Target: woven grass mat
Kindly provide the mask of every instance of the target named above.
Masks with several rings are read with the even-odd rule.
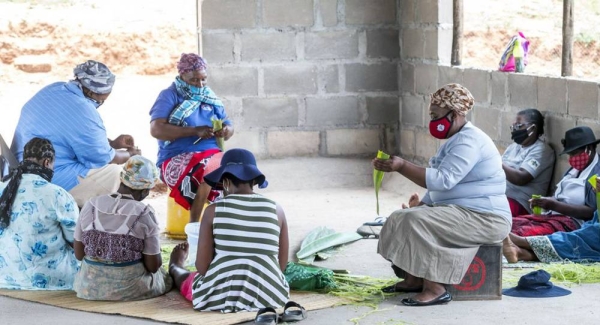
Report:
[[[119,315],[150,319],[156,321],[179,324],[222,325],[236,324],[253,320],[255,316],[255,312],[243,312],[224,314],[217,312],[198,312],[192,309],[191,302],[185,300],[177,290],[173,290],[165,295],[148,300],[124,302],[90,301],[77,298],[74,291],[40,291],[0,290],[0,295],[13,298],[81,311],[115,315]],[[341,304],[342,300],[332,295],[303,292],[292,292],[291,299],[303,306],[308,310],[313,310],[326,308]],[[278,312],[282,312],[281,308]]]

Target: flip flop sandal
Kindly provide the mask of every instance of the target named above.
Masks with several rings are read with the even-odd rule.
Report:
[[[304,320],[307,316],[305,308],[297,303],[293,301],[288,301],[285,306],[283,312],[280,317],[283,322],[292,322]]]
[[[373,226],[363,225],[358,228],[356,232],[360,235],[366,238],[379,238],[380,232],[382,227],[380,226]]]
[[[255,318],[254,324],[264,325],[276,325],[278,322],[278,317],[277,313],[275,309],[271,307],[267,307],[265,308],[259,309]]]

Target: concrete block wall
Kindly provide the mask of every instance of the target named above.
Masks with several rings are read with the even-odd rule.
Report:
[[[554,183],[559,180],[568,166],[567,157],[558,155],[562,149],[561,140],[567,130],[576,126],[585,125],[593,129],[596,135],[600,139],[600,83],[568,78],[509,73],[477,69],[422,63],[403,62],[402,67],[401,112],[400,151],[403,156],[424,165],[440,146],[441,141],[430,136],[428,129],[429,119],[428,115],[429,95],[433,90],[451,82],[457,82],[466,86],[472,93],[475,99],[474,109],[468,114],[468,119],[492,138],[501,153],[512,143],[509,126],[513,123],[517,113],[526,108],[536,108],[545,115],[545,133],[547,140],[556,151],[558,160],[554,172]]]
[[[201,28],[201,52],[208,62],[209,86],[225,101],[227,113],[232,116],[237,132],[228,143],[228,147],[243,147],[253,151],[260,157],[315,156],[371,156],[379,149],[397,153],[399,145],[400,102],[398,89],[401,79],[400,62],[400,0],[199,0]]]

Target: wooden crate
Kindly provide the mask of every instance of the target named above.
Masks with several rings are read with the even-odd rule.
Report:
[[[502,247],[500,243],[499,245],[485,245],[480,247],[461,283],[454,285],[448,285],[447,289],[452,295],[454,300],[498,300],[502,299]]]

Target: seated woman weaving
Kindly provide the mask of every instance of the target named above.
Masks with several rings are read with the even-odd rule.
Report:
[[[482,131],[466,120],[466,114],[473,107],[474,99],[466,88],[457,84],[448,84],[431,95],[429,131],[437,139],[448,139],[430,160],[428,168],[421,167],[394,156],[387,160],[373,159],[373,165],[377,170],[399,173],[427,190],[419,205],[411,208],[398,210],[389,216],[382,228],[377,252],[391,262],[395,273],[404,280],[384,289],[385,292],[419,292],[415,296],[401,301],[406,306],[424,306],[446,303],[452,300],[444,285],[460,283],[481,245],[499,243],[507,236],[511,225],[511,213],[505,193],[506,184],[500,155],[492,140]]]

